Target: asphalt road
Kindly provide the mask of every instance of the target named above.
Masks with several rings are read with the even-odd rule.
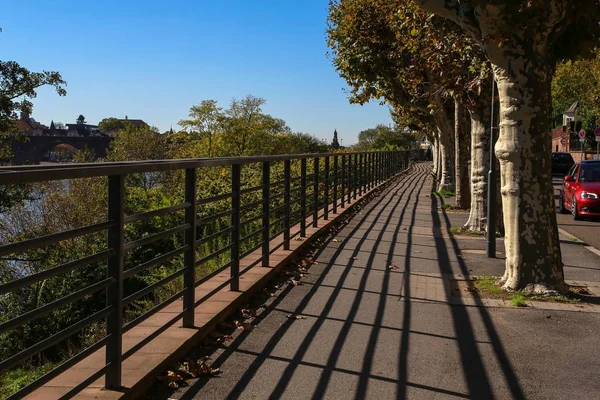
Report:
[[[592,220],[593,219],[574,221],[569,214],[559,214],[557,208],[557,219],[559,227],[575,237],[600,250],[600,219]],[[564,177],[555,175],[553,178],[553,183],[555,190],[556,207],[558,207],[558,201],[559,191],[562,186],[563,178]]]

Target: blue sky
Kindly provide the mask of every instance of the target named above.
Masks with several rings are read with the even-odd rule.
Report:
[[[337,74],[326,56],[325,32],[328,0],[182,1],[123,0],[119,1],[31,0],[6,2],[0,20],[0,60],[13,60],[32,70],[58,70],[68,83],[66,97],[59,97],[49,89],[42,89],[34,103],[33,118],[48,125],[51,119],[70,124],[82,113],[89,123],[96,123],[106,116],[140,118],[164,131],[186,116],[190,106],[204,99],[215,99],[225,108],[233,98],[250,94],[268,99],[263,111],[285,120],[293,130],[310,133],[317,137],[330,139],[336,127],[344,144],[355,143],[358,132],[378,124],[391,122],[387,108],[374,103],[364,106],[350,105],[343,90],[345,83]]]

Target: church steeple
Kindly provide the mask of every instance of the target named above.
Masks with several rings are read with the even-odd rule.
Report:
[[[335,150],[339,149],[340,147],[340,145],[338,139],[338,134],[336,129],[334,129],[334,135],[332,143],[331,142],[331,147]]]
[[[54,131],[56,129],[54,124],[53,120],[51,121],[50,130]]]

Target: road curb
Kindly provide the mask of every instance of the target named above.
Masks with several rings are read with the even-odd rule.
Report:
[[[561,228],[558,228],[558,232],[566,236],[574,238],[579,242],[581,243],[585,243],[584,241],[580,239],[568,232]],[[582,246],[597,256],[600,257],[600,250],[599,250],[594,247],[587,245]]]

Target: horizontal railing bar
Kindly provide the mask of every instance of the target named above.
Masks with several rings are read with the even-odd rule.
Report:
[[[247,188],[240,190],[240,194],[245,194],[259,190],[263,188],[263,185],[257,185],[259,186],[250,187],[252,188]]]
[[[283,217],[282,217],[270,223],[269,226],[271,227],[280,223],[284,220],[285,216]]]
[[[126,224],[143,220],[158,216],[162,216],[188,208],[191,204],[187,202],[179,204],[172,206],[150,211],[136,214],[127,216],[125,216],[124,221]]]
[[[123,275],[123,279],[130,278],[136,274],[154,266],[159,265],[171,259],[189,249],[189,245],[185,245],[180,247],[165,254],[148,261],[135,267],[130,268],[124,271]]]
[[[183,289],[167,299],[161,303],[155,306],[151,309],[147,311],[143,314],[137,317],[133,320],[123,326],[123,333],[125,333],[139,324],[150,317],[155,314],[162,309],[166,307],[178,299],[181,298],[186,289]],[[177,314],[183,314],[182,313]]]
[[[0,247],[0,256],[4,256],[9,254],[22,252],[49,244],[70,239],[105,230],[114,226],[113,220],[100,223],[86,226],[67,231],[56,233],[22,241],[5,245]]]
[[[317,157],[333,156],[335,154],[323,153],[314,153],[310,154],[284,155],[238,157],[191,159],[163,160],[95,163],[84,163],[75,165],[47,166],[14,166],[0,167],[0,184],[14,184],[52,180],[75,179],[102,176],[123,175],[135,173],[156,172],[162,172],[193,168],[227,166],[235,164],[249,164],[267,161],[277,161],[306,159]],[[348,152],[343,155],[366,154],[366,152]]]
[[[14,318],[1,324],[0,325],[0,334],[29,322],[29,321],[43,316],[51,312],[56,309],[99,291],[107,287],[114,282],[114,278],[107,278],[78,291],[66,296]]]
[[[185,272],[185,268],[181,268],[164,278],[130,295],[123,299],[123,306],[125,306],[145,295],[150,293],[157,288],[171,281],[180,276]]]
[[[204,276],[195,282],[195,287],[196,287],[204,283],[215,276],[222,272],[231,266],[232,262],[233,261],[229,261],[214,271]]]
[[[47,270],[41,271],[37,273],[5,283],[0,285],[0,296],[14,291],[25,286],[34,284],[36,282],[54,277],[60,274],[66,273],[85,265],[99,261],[104,260],[111,255],[111,250],[106,250],[99,253],[77,260],[63,264]]]
[[[259,243],[259,244],[250,249],[243,253],[240,257],[240,259],[242,259],[250,254],[255,251],[262,247],[262,243]]]
[[[262,214],[257,216],[256,216],[241,222],[240,225],[240,226],[244,226],[245,225],[259,220],[262,219],[263,215]]]
[[[161,326],[157,328],[154,332],[144,337],[141,341],[125,352],[122,356],[122,360],[124,361],[155,338],[165,331],[173,325],[182,318],[183,312],[175,314],[175,316]]]
[[[283,229],[278,232],[272,235],[269,239],[270,241],[274,239],[278,236],[282,234],[285,230],[286,229]]]
[[[210,235],[202,238],[196,241],[196,246],[209,242],[213,240],[218,237],[231,232],[233,229],[233,227],[228,227]]]
[[[240,211],[243,211],[257,206],[262,204],[263,202],[263,200],[261,199],[256,201],[255,201],[242,206],[241,208],[240,206]]]
[[[284,245],[284,243],[282,242],[272,248],[269,253],[270,254],[272,254]]]
[[[111,313],[112,307],[108,307],[95,313],[72,325],[53,335],[18,353],[0,362],[0,373],[9,369],[27,359],[41,352],[51,346],[69,337],[75,333],[88,326]]]
[[[254,261],[248,266],[244,268],[244,269],[240,271],[240,276],[241,276],[262,261],[263,257],[262,255],[261,257]]]
[[[95,352],[105,346],[109,336],[107,336],[97,342],[64,362],[35,381],[7,398],[7,400],[12,399],[21,399],[40,387],[52,379],[61,374],[82,360]],[[108,367],[106,365],[100,369],[103,371]]]
[[[202,258],[198,261],[197,261],[195,265],[197,266],[202,264],[219,255],[222,254],[228,250],[230,250],[234,243],[230,243],[230,244],[215,252],[209,255]]]
[[[275,181],[270,183],[271,188],[272,187],[284,184],[287,181],[285,180],[278,180],[280,181]]]
[[[198,306],[204,302],[209,299],[219,291],[231,283],[232,278],[230,278],[220,284],[205,295],[203,296],[194,303],[194,308],[198,307]]]
[[[229,215],[232,214],[233,210],[227,210],[210,216],[209,217],[205,217],[197,220],[196,223],[198,225],[204,224]]]
[[[165,238],[181,232],[190,227],[190,224],[183,224],[173,228],[172,228],[163,232],[157,233],[138,240],[132,241],[124,244],[123,249],[126,252],[138,247],[145,245],[150,244],[163,238]]]
[[[283,192],[279,193],[275,195],[270,196],[270,198],[271,200],[279,198],[284,196],[285,194],[286,193]]]
[[[264,228],[262,227],[257,230],[241,238],[240,237],[240,242],[243,242],[261,233],[263,233],[262,232]],[[240,258],[243,258],[241,255]]]
[[[202,205],[218,201],[221,201],[229,198],[234,194],[231,192],[223,194],[207,198],[199,199],[197,201],[197,205]]]
[[[283,205],[276,207],[270,210],[270,213],[275,213],[285,208],[286,206],[286,204],[283,204]]]

